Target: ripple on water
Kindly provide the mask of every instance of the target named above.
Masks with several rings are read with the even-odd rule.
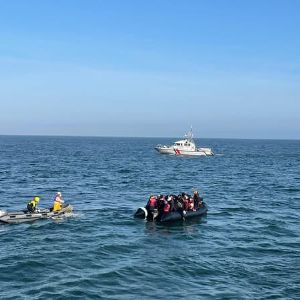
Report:
[[[38,192],[41,196],[41,206],[51,205],[54,194],[59,190],[63,191],[65,200],[71,202],[75,208],[75,215],[65,220],[53,221],[49,220],[28,224],[0,226],[1,249],[0,254],[0,299],[133,299],[267,299],[300,299],[299,286],[300,258],[299,221],[300,196],[299,183],[299,142],[287,141],[203,140],[199,144],[213,145],[216,152],[225,155],[208,158],[190,158],[161,156],[153,151],[153,145],[169,141],[156,139],[71,138],[57,137],[0,137],[0,195],[15,195],[8,200],[10,209],[21,209],[31,196]],[[205,218],[164,225],[133,219],[132,215],[137,207],[143,206],[151,193],[177,193],[198,188],[210,207]]]

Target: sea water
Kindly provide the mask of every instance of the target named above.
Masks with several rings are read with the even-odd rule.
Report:
[[[40,207],[49,207],[56,192],[61,191],[65,201],[72,204],[75,210],[73,217],[58,221],[44,220],[29,224],[9,225],[0,225],[0,299],[268,299],[300,299],[300,141],[246,140],[212,139],[196,140],[199,146],[212,147],[217,155],[213,157],[186,157],[161,155],[153,150],[157,143],[171,143],[174,139],[125,138],[50,137],[0,136],[0,209],[22,210],[33,195],[41,196]],[[144,206],[151,194],[163,194],[187,192],[191,193],[196,188],[209,206],[207,217],[171,224],[158,224],[132,218],[137,207]]]

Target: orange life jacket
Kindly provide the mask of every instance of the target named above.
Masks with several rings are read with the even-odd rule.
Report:
[[[194,201],[190,201],[189,204],[189,209],[192,210],[194,209]]]
[[[164,212],[167,213],[170,211],[170,204],[168,203],[167,202],[164,206]]]
[[[157,200],[153,197],[152,196],[149,200],[149,206],[153,207],[156,206],[157,202]]]

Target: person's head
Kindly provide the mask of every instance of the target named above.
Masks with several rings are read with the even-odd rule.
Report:
[[[62,193],[61,192],[57,192],[56,196],[57,196],[61,197],[62,195]]]
[[[34,196],[34,200],[37,204],[40,200],[40,197],[36,196]]]
[[[198,191],[196,189],[194,192],[194,195],[198,195]]]

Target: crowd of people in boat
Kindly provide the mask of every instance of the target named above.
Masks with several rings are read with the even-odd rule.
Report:
[[[55,196],[53,202],[53,206],[49,209],[52,211],[57,212],[61,210],[63,205],[64,201],[62,197],[62,193],[61,192],[57,192]],[[27,210],[30,214],[31,213],[39,212],[38,205],[40,198],[39,196],[34,196],[33,199],[28,202],[27,206]]]
[[[167,213],[179,211],[180,212],[195,211],[203,206],[203,198],[200,197],[198,191],[194,191],[192,196],[186,193],[182,193],[178,195],[159,195],[157,196],[151,195],[145,208],[150,212],[158,211],[158,213]]]

